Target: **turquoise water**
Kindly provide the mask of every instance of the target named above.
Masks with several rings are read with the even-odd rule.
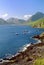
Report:
[[[0,58],[6,57],[4,56],[7,54],[13,54],[17,53],[17,52],[20,48],[21,47],[26,44],[31,43],[29,42],[33,42],[33,43],[37,41],[31,38],[31,37],[38,34],[42,33],[44,30],[44,29],[40,29],[34,28],[27,26],[22,26],[8,25],[0,25]],[[24,35],[24,30],[27,30],[28,32],[27,31]],[[15,34],[18,33],[18,35]]]

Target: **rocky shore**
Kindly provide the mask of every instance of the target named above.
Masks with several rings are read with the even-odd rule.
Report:
[[[44,58],[44,33],[43,33],[40,35],[35,36],[32,38],[35,38],[41,41],[42,42],[34,43],[36,44],[31,43],[31,44],[27,46],[25,51],[21,51],[19,52],[15,55],[9,58],[5,58],[0,60],[0,65],[34,65],[34,61],[39,58]]]

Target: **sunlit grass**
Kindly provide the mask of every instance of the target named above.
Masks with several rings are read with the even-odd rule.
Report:
[[[32,26],[33,27],[37,27],[44,28],[44,18],[42,18],[36,21],[27,22],[26,24]]]
[[[36,60],[35,60],[33,65],[44,65],[44,59],[38,59]]]

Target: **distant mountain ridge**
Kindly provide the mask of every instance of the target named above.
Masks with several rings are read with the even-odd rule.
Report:
[[[0,24],[7,24],[7,23],[4,19],[0,18]]]
[[[5,20],[1,18],[0,19],[0,25],[3,24],[23,24],[21,23],[26,22],[24,19],[12,18],[8,18],[10,19]]]
[[[10,24],[19,24],[25,22],[25,20],[16,18],[11,18],[7,19],[7,22]]]
[[[40,19],[43,18],[44,18],[44,13],[40,12],[38,12],[36,13],[29,18],[28,20],[20,19],[12,17],[6,20],[5,20],[1,18],[0,19],[0,25],[3,24],[23,24],[21,25],[25,24],[23,25],[27,24],[26,25],[31,22],[34,22],[35,20],[35,22]]]

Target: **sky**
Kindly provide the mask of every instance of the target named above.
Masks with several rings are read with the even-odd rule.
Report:
[[[24,18],[25,19],[29,17],[30,17],[37,12],[39,12],[39,11],[44,13],[44,0],[0,0],[0,18],[4,18],[5,19],[11,17],[20,18]]]

